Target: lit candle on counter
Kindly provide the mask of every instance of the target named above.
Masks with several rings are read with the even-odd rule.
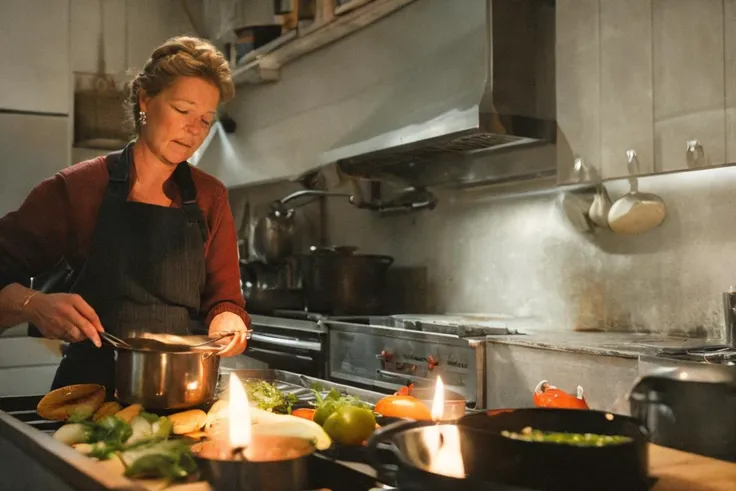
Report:
[[[436,382],[431,411],[432,418],[438,425],[425,428],[423,439],[429,455],[429,471],[441,475],[457,478],[465,478],[464,465],[460,442],[460,433],[457,425],[440,424],[444,413],[444,385],[439,375]]]
[[[244,386],[235,373],[231,372],[229,382],[228,423],[229,427],[228,430],[229,442],[233,457],[246,459],[246,451],[252,440],[252,427],[249,406],[246,392]]]

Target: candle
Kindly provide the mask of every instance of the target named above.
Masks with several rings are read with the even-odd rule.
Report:
[[[442,418],[444,414],[444,385],[440,376],[438,376],[436,381],[435,392],[431,409],[432,421],[439,422]]]
[[[437,378],[431,411],[433,421],[437,422],[436,426],[424,428],[423,441],[429,456],[428,468],[430,472],[450,477],[459,478],[465,478],[464,465],[461,449],[459,428],[455,425],[440,424],[444,413],[444,385],[439,375]]]
[[[252,440],[252,434],[251,421],[247,396],[245,389],[243,385],[235,373],[231,372],[229,381],[228,428],[229,445],[232,450],[233,456],[246,458],[245,453]]]

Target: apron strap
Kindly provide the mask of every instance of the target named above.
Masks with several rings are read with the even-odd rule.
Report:
[[[199,227],[203,242],[206,243],[209,233],[207,223],[203,214],[196,201],[196,188],[194,184],[189,165],[187,162],[183,162],[178,165],[173,174],[175,181],[179,187],[182,200],[182,208],[187,216],[190,223],[197,223]]]
[[[191,174],[191,170],[187,162],[183,162],[178,165],[173,174],[174,180],[179,187],[182,200],[182,209],[190,223],[197,223],[204,244],[208,240],[209,232],[206,220],[196,201],[196,189]],[[130,192],[129,171],[132,160],[132,150],[133,142],[130,142],[123,150],[106,155],[106,161],[110,174],[107,196],[117,201],[126,201]]]

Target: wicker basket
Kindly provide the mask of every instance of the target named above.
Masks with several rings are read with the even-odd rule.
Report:
[[[119,148],[129,140],[131,135],[126,119],[125,104],[125,93],[118,89],[113,78],[108,75],[97,75],[94,81],[93,88],[80,89],[75,91],[74,110],[74,136],[75,146],[91,146],[97,148]]]

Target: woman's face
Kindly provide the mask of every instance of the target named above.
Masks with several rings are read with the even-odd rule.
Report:
[[[140,136],[153,153],[164,162],[175,164],[188,160],[199,147],[207,135],[213,122],[220,96],[218,88],[207,81],[197,77],[181,77],[172,85],[153,97],[148,97],[142,94],[139,102],[142,111],[146,112],[146,124],[141,126]]]

